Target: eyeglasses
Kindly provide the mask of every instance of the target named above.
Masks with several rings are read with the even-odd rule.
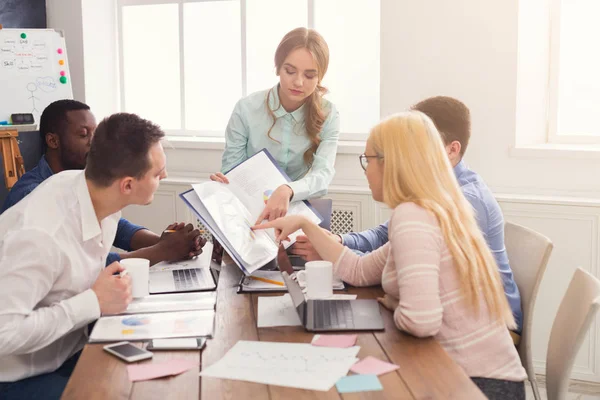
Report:
[[[371,158],[383,159],[383,157],[381,156],[376,155],[374,156],[368,156],[365,154],[363,154],[359,156],[360,164],[364,171],[366,171],[369,161],[368,159]]]

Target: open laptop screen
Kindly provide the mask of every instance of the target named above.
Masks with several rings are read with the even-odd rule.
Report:
[[[282,271],[282,276],[292,300],[293,304],[297,311],[303,324],[306,325],[305,315],[306,307],[306,303],[304,295],[301,288],[297,282],[291,278],[287,272]]]

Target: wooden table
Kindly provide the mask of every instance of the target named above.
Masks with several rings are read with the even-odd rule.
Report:
[[[103,351],[100,344],[87,344],[61,399],[112,399],[337,399],[486,399],[458,365],[454,363],[438,343],[432,339],[418,339],[402,333],[394,325],[391,312],[382,310],[386,326],[384,332],[362,333],[358,335],[359,359],[369,355],[400,365],[400,369],[379,377],[385,391],[340,395],[334,387],[327,392],[304,390],[231,380],[198,377],[198,373],[202,365],[208,366],[219,360],[239,340],[309,343],[314,335],[299,327],[256,328],[258,294],[246,295],[235,294],[241,273],[237,267],[228,265],[223,267],[219,280],[214,339],[208,341],[204,351],[154,351],[154,362],[173,358],[182,358],[199,361],[200,367],[175,377],[132,383],[128,379],[125,363]],[[362,298],[374,298],[383,294],[381,288],[353,288],[348,292]]]

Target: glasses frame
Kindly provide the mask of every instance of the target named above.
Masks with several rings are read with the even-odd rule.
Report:
[[[381,156],[376,155],[372,156],[368,156],[364,153],[360,155],[359,156],[359,161],[361,166],[364,171],[366,171],[368,164],[368,159],[371,158],[383,159],[383,157]]]

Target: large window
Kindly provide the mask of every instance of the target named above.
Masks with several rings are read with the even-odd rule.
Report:
[[[600,111],[600,54],[597,50],[597,42],[600,35],[600,25],[596,22],[600,14],[600,0],[553,0],[551,12],[551,37],[549,141],[559,143],[600,143],[600,124],[598,118]]]
[[[121,108],[125,111],[137,113],[158,123],[171,135],[219,136],[223,134],[233,107],[238,99],[253,92],[270,88],[278,82],[273,59],[277,45],[285,33],[299,26],[315,28],[323,35],[330,48],[330,64],[323,83],[331,92],[326,97],[335,104],[340,113],[342,138],[363,138],[380,117],[380,6],[378,0],[118,0],[121,84]]]

